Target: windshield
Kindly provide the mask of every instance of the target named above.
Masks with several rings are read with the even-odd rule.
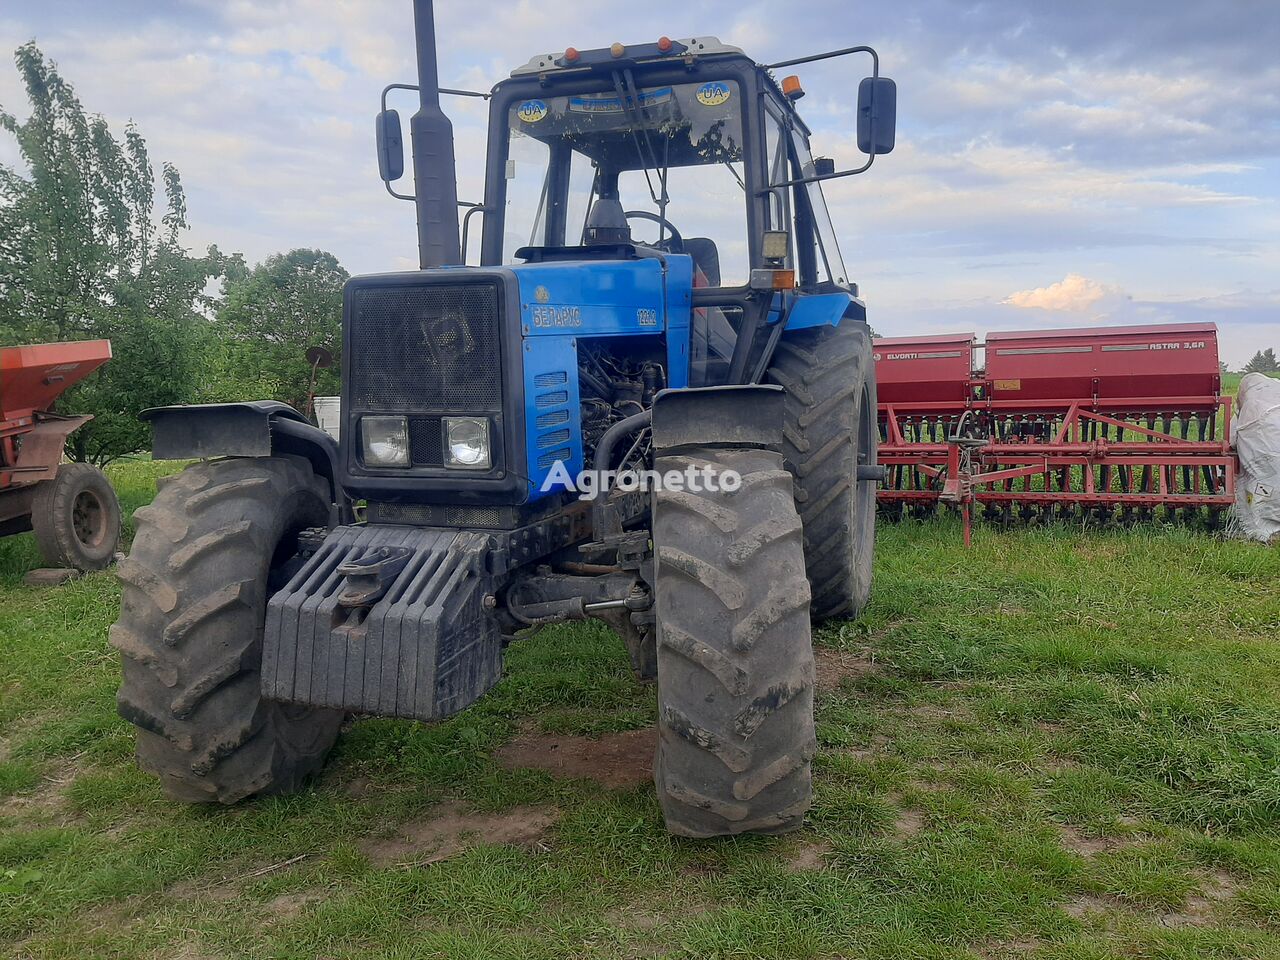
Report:
[[[678,249],[671,236],[675,230],[695,260],[703,285],[743,284],[748,279],[747,212],[743,167],[742,101],[738,84],[730,79],[636,88],[618,71],[612,91],[531,99],[515,102],[508,111],[509,140],[503,259],[510,264],[521,246],[571,246],[583,243],[588,215],[597,196],[615,194],[624,211],[646,214],[626,220],[634,241]]]

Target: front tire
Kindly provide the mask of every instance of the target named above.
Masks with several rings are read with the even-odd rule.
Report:
[[[846,318],[839,326],[799,331],[782,336],[769,375],[771,381],[785,388],[786,404],[783,453],[795,478],[795,495],[804,529],[805,563],[812,594],[813,621],[860,614],[870,598],[873,567],[876,484],[871,480],[858,481],[858,465],[876,465],[878,440],[876,384],[869,326]]]
[[[328,525],[330,491],[305,460],[294,458],[235,458],[195,464],[165,484],[152,504],[134,513],[139,529],[128,558],[119,564],[118,574],[124,586],[120,619],[110,630],[110,641],[122,654],[123,680],[117,699],[120,714],[137,727],[137,755],[140,767],[158,776],[170,798],[188,802],[234,803],[249,796],[293,791],[320,766],[336,738],[343,716],[340,711],[295,707],[264,699],[259,688],[266,600],[280,585],[302,528]]]
[[[814,668],[800,523],[795,507],[791,479],[778,452],[732,448],[657,458],[659,473],[706,467],[741,474],[742,486],[734,492],[659,490],[654,503],[659,720],[655,781],[669,832],[680,836],[707,837],[745,833],[783,833],[800,827],[811,802],[811,761],[816,745],[813,711]]]

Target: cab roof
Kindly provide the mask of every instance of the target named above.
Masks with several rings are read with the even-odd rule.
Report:
[[[669,41],[670,47],[665,50],[656,42],[626,47],[616,44],[623,51],[616,56],[613,47],[576,51],[571,48],[563,52],[536,55],[526,64],[512,71],[513,78],[554,73],[586,72],[608,66],[625,65],[671,61],[717,55],[747,56],[741,48],[721,42],[717,37],[702,37]],[[578,56],[571,60],[565,56],[572,50]]]

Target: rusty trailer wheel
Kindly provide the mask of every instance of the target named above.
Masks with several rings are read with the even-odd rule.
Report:
[[[110,483],[102,472],[88,463],[62,464],[54,479],[39,484],[35,490],[31,521],[36,540],[45,562],[52,566],[73,568],[86,573],[106,569],[114,557],[120,536],[121,516],[119,502]]]

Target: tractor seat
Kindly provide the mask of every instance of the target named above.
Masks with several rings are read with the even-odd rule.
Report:
[[[708,238],[695,237],[684,239],[684,250],[692,257],[695,266],[695,286],[717,287],[721,286],[721,273],[718,249],[714,241]],[[696,277],[699,270],[705,278],[705,283],[699,283]]]

